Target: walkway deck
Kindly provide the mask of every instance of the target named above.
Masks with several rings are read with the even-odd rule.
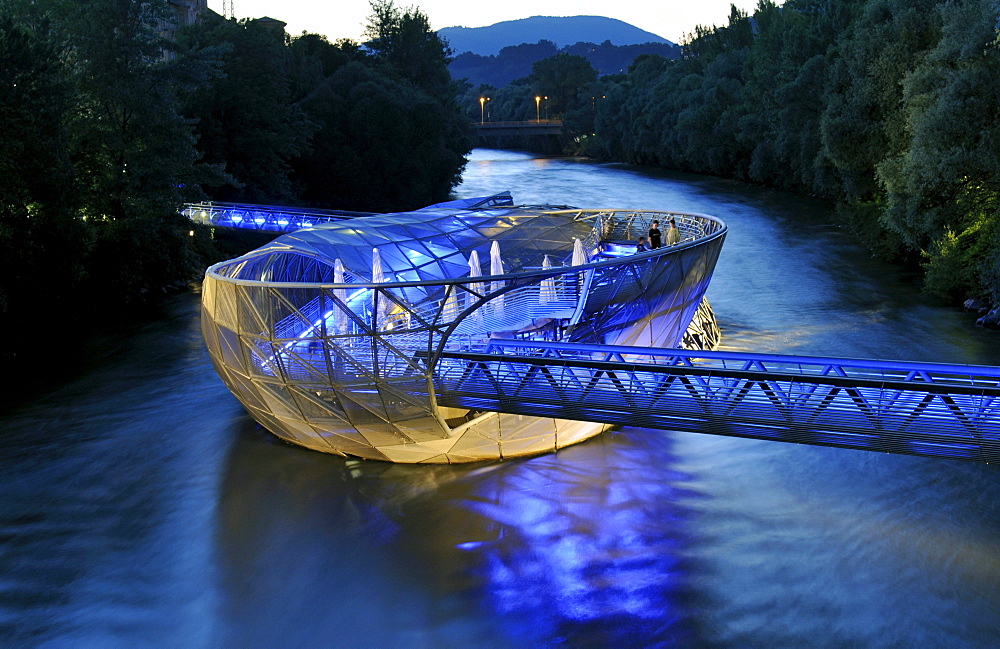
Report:
[[[580,420],[896,453],[961,459],[988,463],[1000,461],[1000,367],[845,359],[725,352],[705,352],[504,340],[495,342],[483,353],[445,352],[433,374],[440,404],[489,411]]]

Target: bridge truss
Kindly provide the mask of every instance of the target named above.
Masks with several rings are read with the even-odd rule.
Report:
[[[372,213],[328,210],[312,210],[272,206],[216,202],[203,202],[201,203],[187,203],[181,206],[180,213],[194,222],[205,226],[255,230],[286,233],[322,224],[340,221],[359,216],[370,216]]]
[[[896,453],[961,459],[988,463],[1000,461],[1000,367],[830,358],[729,352],[714,352],[509,340],[495,340],[483,353],[445,352],[432,370],[439,404],[476,410],[559,418]]]

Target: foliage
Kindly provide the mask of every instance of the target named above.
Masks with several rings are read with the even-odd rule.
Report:
[[[600,44],[588,42],[579,42],[559,48],[550,40],[540,40],[536,43],[525,43],[502,48],[498,54],[486,56],[465,51],[455,57],[448,68],[454,78],[467,79],[473,86],[486,85],[501,87],[515,80],[530,75],[534,63],[560,53],[580,56],[586,59],[595,70],[604,75],[624,72],[639,55],[657,54],[666,58],[678,58],[680,48],[670,43],[649,43],[617,46],[606,40]]]
[[[70,1],[56,3],[63,27],[72,45],[72,64],[67,71],[75,86],[77,102],[68,127],[72,137],[72,157],[87,212],[92,218],[111,219],[133,218],[153,212],[170,213],[183,200],[201,195],[192,183],[197,173],[195,139],[179,106],[178,91],[188,78],[181,59],[163,55],[169,48],[160,27],[169,18],[165,2],[131,2],[120,0],[96,0],[83,4]]]
[[[190,49],[223,43],[222,74],[206,89],[187,96],[187,112],[198,120],[199,146],[208,161],[224,165],[234,182],[208,191],[215,200],[261,203],[302,204],[317,207],[378,211],[413,208],[444,200],[458,182],[470,144],[466,120],[458,108],[456,87],[447,73],[448,50],[417,9],[400,10],[390,0],[373,1],[366,48],[346,39],[333,44],[320,35],[304,34],[289,40],[272,23],[210,19],[181,33],[181,46]]]
[[[321,127],[313,140],[312,151],[295,162],[296,178],[303,190],[303,198],[312,205],[371,211],[416,208],[440,201],[457,184],[467,148],[464,120],[457,123],[448,110],[457,111],[403,80],[395,81],[358,62],[351,62],[339,69],[303,100],[303,108]]]
[[[489,98],[490,104],[486,107],[490,112],[493,121],[516,121],[533,120],[537,118],[562,119],[568,112],[585,107],[591,108],[591,89],[596,88],[597,73],[584,57],[563,53],[559,53],[534,63],[531,74],[499,89],[485,85],[474,88],[468,88],[459,101],[471,121],[479,121],[482,116],[479,97]]]
[[[696,28],[678,61],[652,56],[638,56],[625,74],[605,78],[578,89],[577,105],[566,111],[566,122],[577,131],[579,148],[604,158],[732,177],[826,197],[836,202],[850,228],[879,255],[898,260],[923,260],[927,292],[952,300],[965,296],[1000,295],[1000,243],[997,220],[1000,215],[1000,127],[994,118],[1000,111],[1000,56],[996,4],[985,0],[789,0],[780,7],[770,0],[761,0],[751,16],[733,8],[726,26]],[[494,104],[516,93],[522,102],[537,74],[493,92]],[[595,97],[590,107],[579,99]]]
[[[561,53],[537,62],[533,65],[531,78],[533,90],[536,96],[547,97],[546,113],[555,116],[561,116],[578,102],[581,90],[596,81],[597,75],[590,63],[582,56]]]
[[[442,96],[452,89],[451,77],[447,70],[451,52],[444,41],[430,27],[428,17],[417,8],[403,9],[396,7],[392,0],[371,0],[372,15],[365,33],[370,39],[366,45],[375,55],[376,60],[383,64],[383,71],[393,78],[405,79],[429,94]]]
[[[149,230],[132,237],[151,275],[119,256],[104,257],[108,230],[131,227],[150,218],[168,224],[178,240],[183,226],[162,217],[174,217],[179,201],[201,195],[195,180],[207,170],[198,164],[193,135],[180,111],[176,92],[198,75],[199,65],[169,54],[169,44],[162,36],[165,3],[96,0],[85,7],[61,0],[7,1],[0,4],[0,54],[4,87],[13,89],[1,97],[0,193],[3,197],[0,219],[0,329],[12,342],[22,338],[12,334],[28,327],[41,337],[60,321],[51,317],[53,305],[86,321],[87,309],[111,303],[141,303],[154,289],[189,278],[198,264],[190,260],[191,236],[171,247]],[[172,255],[184,257],[183,270],[168,262]],[[16,355],[17,343],[13,342],[4,352]],[[104,268],[117,265],[116,274],[106,273]]]
[[[939,294],[960,298],[973,292],[993,248],[1000,247],[995,221],[1000,205],[1000,162],[996,154],[1000,133],[995,118],[1000,110],[1000,84],[996,78],[1000,67],[1000,50],[990,42],[995,39],[995,7],[977,3],[939,6],[933,18],[940,23],[940,36],[901,83],[906,127],[901,131],[902,145],[894,155],[886,156],[875,168],[888,197],[884,223],[900,234],[911,248],[924,250],[928,260],[928,286]]]
[[[85,276],[84,261],[89,249],[90,238],[84,224],[75,218],[74,171],[70,162],[69,137],[65,123],[73,105],[73,89],[63,74],[61,60],[65,52],[65,43],[48,17],[42,14],[24,15],[15,20],[16,7],[0,2],[0,86],[6,90],[0,94],[0,199],[0,331],[8,341],[17,340],[16,333],[34,313],[43,312],[45,303],[60,303],[72,295]],[[37,289],[46,286],[44,294]]]
[[[211,198],[224,201],[259,203],[281,203],[295,200],[296,193],[291,181],[291,160],[306,150],[309,136],[315,128],[300,107],[292,101],[292,83],[283,32],[277,32],[273,26],[259,21],[235,21],[207,15],[201,25],[181,31],[180,45],[188,50],[223,44],[226,51],[221,56],[221,75],[213,79],[208,87],[187,94],[185,112],[196,120],[198,146],[207,162],[224,166],[232,181],[216,189],[210,189]]]
[[[457,87],[447,74],[448,51],[418,10],[398,10],[386,1],[373,4],[378,41],[367,50],[347,40],[333,44],[314,34],[288,40],[277,20],[231,21],[206,13],[198,24],[176,30],[167,0],[0,0],[0,239],[0,331],[9,342],[4,354],[16,354],[18,334],[29,325],[38,336],[60,322],[51,316],[53,305],[87,323],[88,310],[143,306],[201,274],[206,264],[218,256],[208,232],[178,216],[177,207],[183,201],[203,198],[321,204],[367,210],[415,207],[445,199],[458,181],[470,144],[466,121],[456,102]]]

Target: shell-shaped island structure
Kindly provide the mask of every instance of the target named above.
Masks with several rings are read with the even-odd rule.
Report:
[[[546,453],[607,431],[607,424],[442,407],[433,373],[442,352],[484,351],[491,339],[504,338],[676,348],[715,348],[719,332],[704,296],[727,232],[724,222],[711,216],[677,212],[514,205],[509,193],[484,198],[452,201],[409,212],[358,216],[294,231],[240,257],[210,266],[203,285],[202,328],[211,359],[222,380],[256,421],[283,440],[319,451],[393,462],[458,463]],[[658,219],[661,229],[672,217],[680,231],[680,243],[648,251],[637,251],[636,240]]]

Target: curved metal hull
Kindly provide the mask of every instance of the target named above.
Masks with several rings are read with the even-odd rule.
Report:
[[[319,451],[397,462],[468,462],[537,454],[573,444],[608,430],[607,424],[460,410],[438,406],[434,385],[434,367],[440,351],[483,347],[491,337],[521,337],[664,347],[679,347],[704,296],[724,238],[724,226],[712,228],[714,221],[697,222],[702,234],[673,249],[644,254],[602,257],[600,240],[594,239],[593,261],[546,270],[524,264],[512,274],[412,282],[357,281],[325,282],[274,281],[278,260],[287,258],[287,244],[274,246],[284,257],[254,255],[218,265],[208,271],[203,287],[202,328],[214,367],[228,387],[256,421],[286,441]],[[314,253],[293,271],[317,277]],[[592,216],[576,214],[570,222],[578,226]],[[364,227],[363,219],[350,222],[356,231]]]

